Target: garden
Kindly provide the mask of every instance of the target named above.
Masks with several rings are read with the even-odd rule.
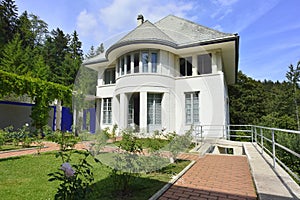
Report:
[[[154,133],[151,137],[144,138],[130,130],[125,130],[121,132],[122,137],[116,137],[115,129],[111,130],[105,129],[95,134],[85,133],[80,133],[78,137],[72,133],[55,131],[45,128],[42,134],[37,135],[30,131],[26,124],[23,127],[15,131],[10,127],[0,130],[1,152],[13,149],[19,149],[30,147],[36,149],[36,154],[30,155],[0,159],[0,195],[2,199],[148,199],[166,184],[170,180],[190,163],[190,161],[176,160],[177,155],[181,152],[189,148],[191,144],[191,133],[189,132],[183,135],[177,135],[174,133],[170,133],[163,135],[158,132]],[[40,151],[45,141],[51,141],[59,144],[61,150],[42,153]],[[79,142],[83,142],[88,145],[87,150],[77,150],[73,147]]]

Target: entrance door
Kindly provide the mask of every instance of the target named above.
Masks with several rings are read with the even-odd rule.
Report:
[[[135,127],[139,127],[140,123],[140,94],[138,93],[133,93],[130,98],[129,102],[128,115],[128,126],[131,127],[134,125]],[[136,131],[138,131],[137,129]]]

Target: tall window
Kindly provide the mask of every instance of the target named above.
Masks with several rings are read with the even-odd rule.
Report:
[[[132,56],[128,55],[126,57],[126,68],[127,74],[130,74],[131,68],[131,57]]]
[[[186,120],[186,124],[190,124],[199,123],[199,92],[194,92],[190,93],[185,93],[185,108]]]
[[[114,84],[115,82],[115,68],[110,68],[112,69],[106,69],[104,73],[104,84]]]
[[[202,55],[198,55],[197,60],[197,65],[198,75],[203,74],[208,74],[212,73],[212,63],[211,54],[206,54]]]
[[[144,74],[146,72],[147,73],[148,72],[148,68],[149,56],[148,52],[142,52],[141,56],[142,58],[142,62],[143,70]]]
[[[134,73],[139,73],[139,53],[134,53]]]
[[[112,124],[112,105],[111,107],[112,99],[110,98],[104,98],[103,101],[103,124]]]
[[[180,75],[183,76],[192,76],[192,57],[189,57],[185,58],[180,58]]]
[[[125,64],[124,60],[124,56],[122,56],[119,60],[119,67],[120,71],[119,69],[120,75],[124,75],[124,69],[125,71],[124,66],[124,62]]]
[[[150,72],[154,73],[157,73],[157,53],[153,53],[152,51],[151,56],[152,71]]]
[[[147,124],[154,125],[160,125],[161,123],[161,108],[162,94],[151,94],[151,93],[147,95]]]

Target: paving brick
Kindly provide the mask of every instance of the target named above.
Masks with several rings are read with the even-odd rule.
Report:
[[[224,199],[239,200],[246,199],[253,200],[257,198],[254,187],[247,159],[245,156],[212,155],[208,155],[202,158],[193,155],[189,157],[187,154],[179,155],[185,158],[196,159],[196,163],[169,189],[173,193],[164,193],[163,198],[167,194],[169,198],[171,194],[177,200],[181,198],[192,199],[216,199],[214,200]]]

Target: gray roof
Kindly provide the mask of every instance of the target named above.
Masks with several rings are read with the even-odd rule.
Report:
[[[231,39],[236,36],[235,34],[225,33],[203,26],[179,17],[172,15],[168,15],[168,16],[155,23],[154,24],[147,20],[143,23],[127,34],[122,38],[108,48],[104,55],[98,56],[95,58],[90,60],[86,60],[84,64],[89,64],[98,62],[105,61],[109,53],[115,49],[119,47],[124,46],[131,44],[144,43],[152,43],[166,45],[175,48],[183,48],[195,45],[199,45],[207,43],[221,42],[227,39]]]
[[[176,42],[173,40],[165,33],[153,24],[147,20],[142,24],[126,35],[115,44],[122,43],[123,43],[135,41],[151,41],[156,42],[154,41],[168,43],[175,45],[176,45]]]
[[[223,33],[213,29],[200,25],[182,18],[177,17],[173,15],[170,15],[166,17],[155,23],[155,26],[165,33],[176,42],[178,46],[186,45],[196,43],[227,38],[227,37],[234,36],[234,34]]]
[[[127,44],[143,42],[151,42],[165,44],[173,47],[178,48],[182,46],[191,45],[197,43],[205,42],[222,39],[234,36],[234,34],[223,33],[213,29],[208,28],[182,18],[177,17],[173,15],[169,15],[154,24],[153,24],[147,20],[142,24],[126,35],[109,48],[108,51],[119,47]]]

